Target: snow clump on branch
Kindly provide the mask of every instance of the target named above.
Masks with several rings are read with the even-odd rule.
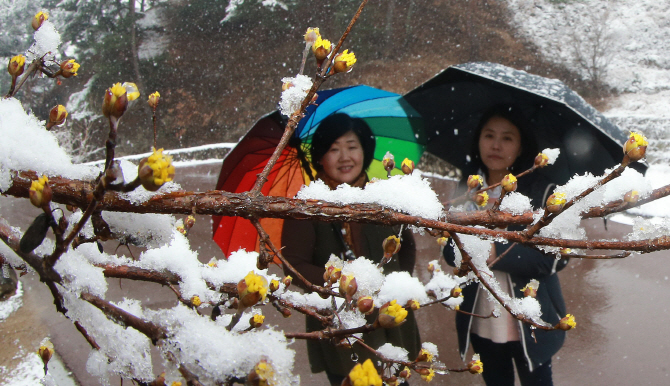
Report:
[[[422,178],[418,172],[408,175],[397,175],[385,180],[376,180],[369,184],[363,189],[345,184],[338,186],[336,190],[332,190],[320,180],[313,182],[308,186],[303,187],[297,194],[298,199],[311,199],[328,201],[346,205],[358,203],[374,203],[412,215],[435,220],[439,219],[443,213],[443,206],[427,180]]]
[[[312,79],[305,75],[298,75],[294,78],[290,77],[286,77],[282,79],[283,85],[283,91],[281,95],[281,99],[279,104],[282,115],[289,116],[298,111],[305,97],[312,86]]]

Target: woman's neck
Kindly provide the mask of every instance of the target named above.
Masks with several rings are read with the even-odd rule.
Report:
[[[491,186],[492,185],[501,182],[501,181],[505,175],[509,174],[509,171],[505,170],[488,170],[487,175],[487,185]]]

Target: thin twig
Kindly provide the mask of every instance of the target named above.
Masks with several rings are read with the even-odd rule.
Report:
[[[469,255],[465,250],[459,236],[456,234],[452,234],[453,239],[460,251],[464,262],[471,268],[472,272],[476,275],[480,282],[491,294],[498,302],[501,306],[505,308],[512,317],[540,329],[547,330],[555,330],[556,327],[540,324],[522,314],[516,314],[512,309],[505,301],[492,287],[483,277]]]

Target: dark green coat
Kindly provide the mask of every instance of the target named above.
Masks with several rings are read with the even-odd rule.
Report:
[[[285,220],[282,236],[283,254],[293,266],[311,282],[319,285],[323,285],[323,274],[325,265],[332,254],[342,257],[345,249],[342,239],[338,234],[340,227],[331,223],[311,221]],[[352,360],[352,352],[356,353],[361,363],[372,355],[357,344],[353,349],[337,348],[329,342],[309,340],[307,344],[311,369],[314,373],[326,370],[331,373],[346,376],[355,364]],[[409,359],[413,360],[418,354],[421,344],[417,325],[413,314],[410,309],[406,322],[397,328],[389,329],[379,329],[363,335],[364,343],[376,349],[386,343],[405,348],[409,353]],[[356,256],[363,256],[375,262],[379,262],[383,255],[382,243],[385,238],[398,232],[398,228],[366,224],[350,223]],[[415,257],[415,248],[413,236],[410,231],[404,231],[402,237],[402,248],[384,268],[384,274],[396,271],[405,270],[412,273]],[[319,321],[307,316],[307,331],[318,331],[324,328]],[[377,312],[368,317],[368,323],[374,322]]]

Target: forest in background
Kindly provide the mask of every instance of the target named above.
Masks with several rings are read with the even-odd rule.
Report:
[[[28,48],[33,40],[29,20],[38,9],[48,10],[63,39],[61,59],[74,58],[82,65],[76,78],[59,86],[56,82],[31,82],[19,96],[38,118],[46,119],[51,105],[67,105],[71,114],[61,139],[70,142],[79,160],[98,159],[103,152],[91,152],[103,142],[106,126],[100,114],[103,91],[116,82],[137,82],[142,94],[141,101],[124,115],[125,140],[116,147],[120,155],[149,151],[152,140],[151,111],[144,101],[150,92],[159,91],[162,97],[159,109],[158,147],[177,148],[213,143],[237,141],[259,117],[275,109],[281,90],[281,79],[298,73],[303,45],[302,36],[307,27],[319,27],[325,39],[337,40],[357,7],[357,0],[341,0],[328,5],[305,0],[287,0],[283,2],[238,1],[196,0],[75,0],[30,2],[6,0],[0,11],[5,29],[0,37],[0,53],[8,57]],[[496,62],[533,73],[562,80],[596,106],[602,103],[601,95],[592,95],[591,83],[565,68],[548,62],[511,25],[506,2],[477,0],[386,0],[370,2],[344,46],[356,53],[358,60],[355,70],[346,77],[336,77],[326,83],[325,88],[364,84],[402,94],[416,87],[449,65],[473,61]],[[315,64],[310,57],[305,71],[308,75]],[[2,85],[10,82],[1,78]]]

